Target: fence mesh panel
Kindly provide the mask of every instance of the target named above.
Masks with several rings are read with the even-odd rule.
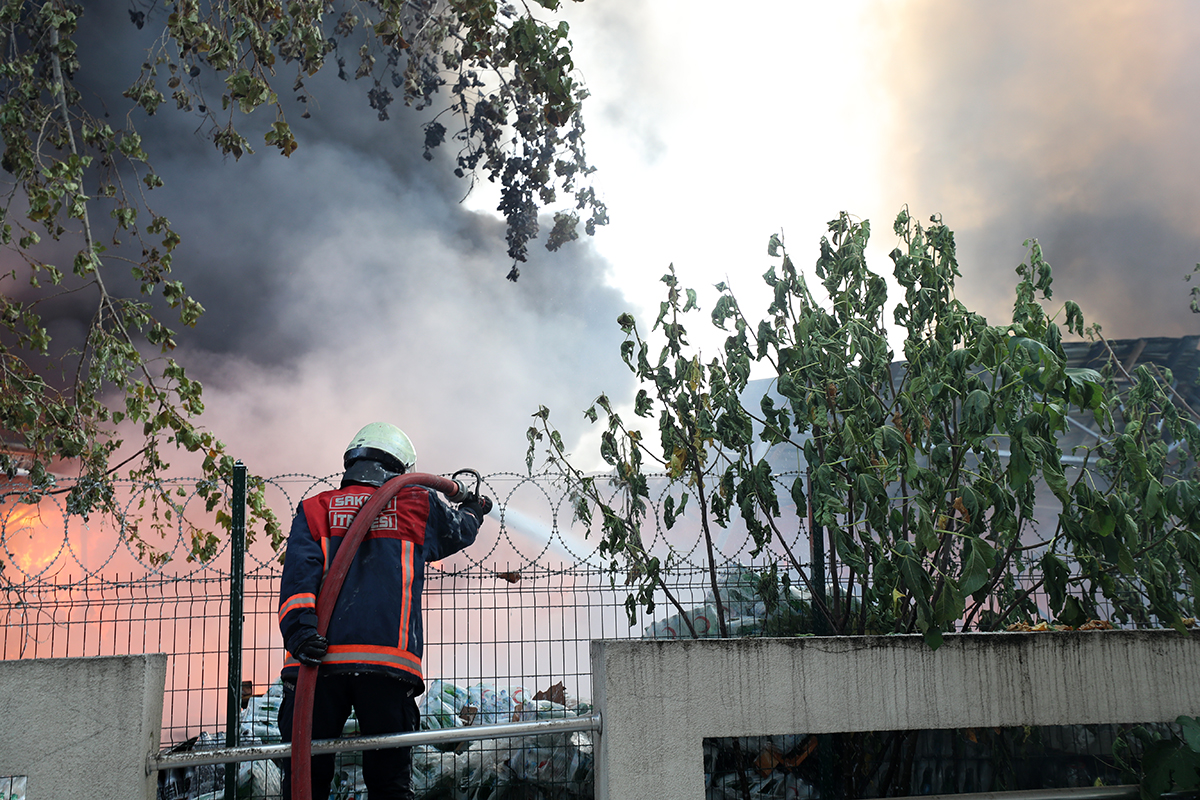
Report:
[[[628,575],[610,570],[591,539],[570,520],[570,505],[552,481],[505,473],[486,477],[486,491],[499,500],[474,547],[428,569],[424,597],[426,694],[422,699],[423,726],[439,727],[587,713],[592,693],[588,643],[601,638],[670,637],[717,633],[710,583],[699,526],[685,518],[666,531],[656,499],[643,535],[649,550],[662,558],[670,597],[659,590],[654,611],[637,608],[631,625],[626,606]],[[203,509],[196,508],[188,480],[175,484],[180,509],[158,539],[149,529],[142,532],[169,560],[164,564],[137,550],[112,520],[83,521],[67,515],[58,495],[35,502],[0,485],[1,640],[5,659],[168,653],[162,735],[164,747],[212,747],[224,743],[229,642],[230,568],[228,547],[204,565],[188,561],[192,530],[212,526]],[[817,774],[810,753],[839,751],[845,762],[882,764],[898,736],[915,748],[904,773],[912,793],[923,791],[922,756],[935,774],[946,747],[954,754],[957,740],[923,733],[821,737],[794,736],[705,742],[711,797],[742,797],[749,778],[757,797],[851,796],[829,782],[851,780]],[[590,797],[592,750],[587,734],[560,735],[441,749],[421,748],[415,753],[415,783],[426,798]],[[808,532],[785,504],[783,521],[789,537],[751,558],[753,543],[738,523],[717,532],[714,544],[731,635],[811,633],[812,619],[765,604],[758,581],[771,569],[801,586],[792,556],[809,555]],[[243,594],[243,736],[270,740],[283,652],[276,617],[281,566],[267,544],[259,540],[248,549]],[[302,498],[335,486],[337,477],[288,476],[269,479],[270,501],[286,521]],[[222,767],[160,775],[160,797],[199,797],[222,790]],[[268,762],[241,767],[246,796],[269,797],[278,790],[278,770]],[[361,797],[361,757],[340,756],[336,798]],[[128,487],[127,509],[134,518],[146,487]],[[985,786],[979,769],[969,782],[964,769],[954,773],[959,784]],[[1039,576],[1027,572],[1017,581],[1025,588],[1037,587]],[[858,778],[865,795],[880,779]],[[1046,599],[1034,591],[1035,606],[1046,609]]]

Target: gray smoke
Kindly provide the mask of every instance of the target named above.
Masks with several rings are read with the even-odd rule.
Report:
[[[420,159],[421,115],[394,106],[390,122],[378,123],[360,84],[339,82],[332,71],[308,82],[314,118],[302,121],[292,99],[282,93],[302,147],[290,160],[263,150],[239,163],[221,158],[196,130],[196,119],[167,108],[140,124],[168,186],[153,195],[184,236],[176,270],[211,313],[181,340],[182,357],[208,385],[209,423],[258,471],[332,471],[337,451],[357,426],[372,418],[390,419],[412,430],[425,468],[444,470],[475,460],[485,469],[520,469],[527,415],[541,402],[554,408],[556,421],[578,423],[578,410],[602,389],[619,396],[630,382],[614,355],[619,337],[612,320],[627,303],[605,283],[606,266],[584,242],[555,257],[538,250],[515,288],[501,279],[508,267],[499,222],[458,205],[467,185],[450,177],[446,151],[431,164]],[[828,206],[823,219],[842,208],[873,219],[876,245],[891,248],[890,217],[905,203],[918,218],[940,212],[959,235],[960,297],[998,323],[1010,313],[1014,267],[1026,256],[1021,240],[1037,236],[1056,271],[1055,300],[1075,299],[1109,336],[1180,335],[1195,330],[1183,277],[1200,259],[1200,188],[1194,131],[1200,128],[1200,10],[1191,4],[954,3],[925,0],[898,5],[880,2],[863,15],[884,32],[870,57],[886,102],[877,115],[889,130],[881,206],[871,209],[844,200],[834,187],[804,183],[800,166],[779,176]],[[673,60],[641,26],[669,24],[634,2],[581,5],[575,37],[603,59],[604,75],[589,75],[597,90],[592,113],[623,133],[644,163],[670,158],[682,143],[661,138],[660,102],[690,77],[672,72]],[[103,64],[98,95],[111,97],[134,78],[156,19],[138,33],[121,10],[89,10],[85,22],[85,65]],[[725,154],[714,140],[705,167],[713,195],[672,197],[672,186],[658,187],[664,206],[684,202],[698,210],[729,210],[724,173],[748,153]],[[818,107],[787,107],[770,109],[797,131],[815,123]],[[783,152],[783,165],[853,154]],[[763,231],[797,221],[760,213]],[[671,229],[672,243],[696,235]],[[745,142],[758,142],[748,116]],[[693,135],[703,141],[708,130],[697,121]],[[794,31],[798,41],[823,31]],[[747,269],[763,269],[749,253]]]
[[[1194,333],[1199,320],[1190,313],[1185,277],[1200,259],[1200,184],[1200,151],[1195,146],[1200,110],[1200,7],[1186,3],[1096,3],[1038,2],[978,3],[913,2],[892,14],[888,38],[893,47],[880,62],[880,76],[889,86],[896,123],[890,162],[898,167],[887,194],[923,217],[938,211],[956,232],[964,274],[959,295],[998,322],[1011,311],[1013,268],[1025,258],[1022,240],[1037,237],[1055,271],[1055,300],[1075,299],[1090,320],[1102,323],[1106,335],[1119,338]]]
[[[132,112],[166,187],[151,194],[154,209],[169,218],[184,240],[175,258],[175,273],[208,311],[195,330],[181,333],[176,357],[206,384],[206,421],[254,471],[267,475],[293,471],[327,474],[340,468],[340,450],[360,426],[376,419],[404,427],[417,445],[420,469],[439,473],[470,465],[484,472],[524,470],[524,432],[539,403],[551,407],[569,442],[583,429],[581,409],[603,390],[619,395],[631,382],[616,353],[621,336],[614,320],[626,305],[620,293],[604,284],[607,265],[585,240],[548,255],[538,243],[516,286],[508,282],[502,222],[459,205],[468,185],[450,176],[449,147],[431,163],[421,158],[421,123],[430,117],[394,104],[385,123],[367,105],[365,84],[338,81],[335,68],[309,81],[312,120],[300,120],[300,108],[281,92],[301,148],[286,160],[260,141],[271,111],[244,129],[259,153],[236,161],[222,157],[196,130],[197,118],[164,106],[152,118]],[[157,19],[138,32],[122,8],[88,10],[81,27],[82,75],[97,96],[113,98],[134,79]]]

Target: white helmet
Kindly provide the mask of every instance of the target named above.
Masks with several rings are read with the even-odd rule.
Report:
[[[375,422],[365,426],[357,433],[346,447],[343,458],[344,468],[348,468],[357,461],[369,460],[378,462],[391,471],[401,474],[411,470],[415,464],[416,457],[415,448],[407,435],[396,426],[382,422]]]

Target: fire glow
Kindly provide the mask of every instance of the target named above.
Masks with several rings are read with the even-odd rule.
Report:
[[[13,565],[26,574],[37,575],[44,571],[57,559],[63,548],[62,536],[56,536],[45,522],[39,506],[20,503],[15,503],[3,513],[3,523],[0,527],[0,543],[3,547],[3,554]]]

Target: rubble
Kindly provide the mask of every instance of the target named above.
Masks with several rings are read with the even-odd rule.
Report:
[[[413,787],[418,797],[427,800],[484,800],[509,787],[523,787],[526,797],[584,800],[594,797],[593,744],[587,733],[558,733],[507,739],[473,740],[437,747],[413,747]],[[591,706],[572,699],[561,682],[533,694],[521,686],[502,687],[485,681],[468,687],[433,679],[419,702],[423,730],[571,717],[591,714]],[[224,800],[224,765],[165,770],[159,774],[158,800]],[[240,736],[243,744],[279,743],[278,715],[283,689],[277,680],[263,696],[251,698],[241,716]],[[282,773],[274,762],[245,762],[238,767],[237,798],[278,798]],[[362,774],[361,752],[338,753],[330,800],[369,800]],[[218,747],[223,740],[203,732],[169,752]],[[359,735],[358,722],[352,713],[343,730],[344,737]]]

